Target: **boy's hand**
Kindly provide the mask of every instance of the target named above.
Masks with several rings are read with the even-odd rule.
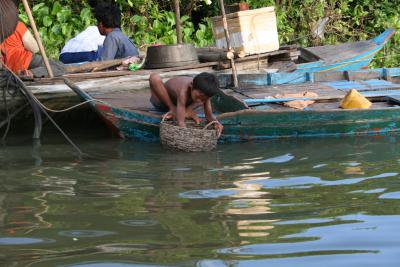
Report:
[[[192,119],[196,124],[200,124],[201,120],[199,119],[197,115],[192,109],[188,108],[187,110],[186,108],[186,115],[185,117],[189,119]]]
[[[174,108],[175,109],[171,109],[166,113],[165,118],[166,120],[171,119],[176,119],[176,109]]]
[[[224,128],[222,124],[221,123],[217,121],[217,122],[214,126],[214,127],[217,131],[218,138],[220,137],[222,133]]]

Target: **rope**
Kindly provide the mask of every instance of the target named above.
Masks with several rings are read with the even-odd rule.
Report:
[[[2,140],[3,144],[4,144],[10,128],[12,115],[11,115],[8,103],[7,96],[8,94],[13,99],[17,96],[18,92],[15,78],[11,75],[7,74],[3,72],[0,76],[0,87],[2,87],[2,96],[7,117],[5,121],[3,122],[5,122],[7,126],[5,131],[2,137]]]
[[[40,104],[39,107],[39,108],[64,137],[74,148],[79,154],[80,156],[84,154],[79,148],[68,136],[54,120]],[[16,75],[5,65],[4,66],[14,78],[15,78],[19,85],[20,90],[24,90],[23,89],[27,90],[27,92],[29,92],[24,83],[20,78]],[[30,97],[36,103],[37,99],[33,94],[29,94],[29,96],[25,94],[27,96],[25,97]]]
[[[68,136],[54,120],[46,111],[46,110],[42,108],[42,111],[53,124],[60,132],[69,143],[76,149],[79,154],[79,155],[83,155],[82,151],[79,148]]]
[[[7,116],[7,120],[6,118],[7,124],[6,129],[2,137],[2,141],[3,145],[4,145],[6,137],[7,137],[8,133],[10,128],[11,122],[10,114],[7,102],[6,90],[7,89],[3,88],[3,100]],[[7,80],[7,87],[9,82]]]
[[[41,106],[41,107],[47,111],[54,113],[58,113],[67,112],[79,107],[80,107],[86,104],[93,102],[97,102],[107,105],[109,104],[105,102],[100,100],[94,99],[88,100],[84,102],[80,103],[65,109],[59,110],[54,110],[47,107],[41,102],[40,101],[36,96],[33,96],[33,98],[37,104]]]
[[[42,107],[46,110],[50,112],[57,113],[67,112],[84,105],[91,102],[96,101],[94,100],[89,100],[78,104],[68,108],[61,110],[55,110],[48,108],[43,104],[35,97],[35,102],[36,102]]]

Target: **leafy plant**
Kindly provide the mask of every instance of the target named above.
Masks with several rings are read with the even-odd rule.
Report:
[[[341,42],[364,40],[374,37],[390,26],[400,31],[400,6],[396,1],[386,0],[377,1],[373,0],[358,1],[353,0],[225,0],[226,5],[243,1],[248,3],[251,8],[259,8],[267,6],[275,6],[277,15],[279,36],[281,44],[298,44],[302,46],[335,44]],[[60,50],[67,40],[71,38],[88,26],[93,25],[95,21],[86,0],[81,1],[71,0],[35,0],[30,1],[33,5],[33,13],[46,48],[51,57],[57,58]],[[139,46],[156,43],[172,44],[176,42],[175,23],[172,1],[168,0],[115,0],[123,12],[123,29],[134,42]],[[214,1],[208,6],[204,0],[186,0],[181,2],[183,39],[200,47],[213,44],[212,25],[208,17],[219,15],[219,1]],[[384,50],[379,53],[371,67],[389,67],[398,66],[400,62],[399,49],[400,45],[400,32],[398,32]],[[312,34],[313,30],[322,18],[328,18],[324,33],[324,38],[318,38]],[[201,23],[193,24],[192,10],[201,11],[202,17]],[[21,19],[27,23],[27,18],[21,5]]]
[[[147,16],[134,15],[131,17],[125,19],[125,25],[134,25],[134,27],[124,27],[129,29],[127,33],[134,41],[138,46],[142,46],[152,44],[173,44],[177,43],[175,14],[170,11],[158,11],[157,7],[155,11],[148,11],[154,14],[153,15],[150,20]],[[196,46],[201,47],[213,44],[213,39],[211,21],[208,19],[204,19],[203,22],[197,25],[198,29],[196,29],[194,24],[190,21],[190,17],[185,15],[181,17],[183,40],[186,43],[194,43]]]
[[[36,23],[47,52],[50,57],[57,59],[61,49],[66,42],[88,26],[95,24],[89,7],[85,6],[77,13],[68,5],[63,5],[58,1],[51,1],[51,4],[42,2],[33,6],[32,9],[32,13]],[[29,25],[29,21],[26,13],[22,12],[21,11],[20,18],[25,24]]]

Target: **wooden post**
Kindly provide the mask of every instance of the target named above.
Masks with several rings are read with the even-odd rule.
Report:
[[[178,44],[182,44],[182,33],[181,29],[180,8],[179,3],[180,5],[180,0],[174,0],[175,10],[176,24],[176,28],[177,40]]]
[[[41,39],[34,20],[31,10],[27,1],[28,0],[22,0],[30,22],[32,28],[37,42],[47,70],[50,78],[53,78],[54,76],[44,49]]]
[[[233,55],[234,54],[234,50],[232,48],[230,40],[230,35],[229,33],[227,21],[225,9],[223,0],[219,0],[219,2],[221,10],[223,23],[226,40],[227,44],[228,52],[229,52]],[[231,56],[230,59],[231,66],[232,70],[232,74],[233,82],[235,88],[238,88],[238,84],[237,71],[234,60],[234,56]]]

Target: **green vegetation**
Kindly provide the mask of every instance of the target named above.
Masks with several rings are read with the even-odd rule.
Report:
[[[349,0],[247,0],[251,8],[275,5],[278,21],[278,28],[281,44],[298,44],[303,46],[332,44],[343,42],[368,39],[382,32],[389,27],[400,30],[400,7],[395,1],[385,0],[380,1],[368,0],[363,1]],[[95,21],[88,6],[87,1],[61,0],[48,0],[44,1],[33,1],[33,12],[36,19],[47,50],[52,57],[56,57],[64,43],[89,25],[93,25]],[[123,29],[132,39],[139,46],[156,43],[172,44],[176,42],[175,21],[170,0],[116,0],[123,11]],[[182,15],[184,41],[193,43],[199,47],[213,44],[212,27],[209,17],[218,15],[219,10],[217,1],[213,0],[211,5],[206,5],[204,0],[182,1],[181,11]],[[379,54],[374,62],[373,67],[383,66],[390,67],[399,66],[400,58],[398,47],[400,42],[400,31],[394,37],[392,42]],[[311,33],[318,26],[318,22],[325,17],[329,19],[326,25],[323,40]],[[224,0],[227,4],[238,2],[237,0]],[[26,15],[22,12],[21,18],[27,23]],[[203,18],[199,21],[199,16]]]

